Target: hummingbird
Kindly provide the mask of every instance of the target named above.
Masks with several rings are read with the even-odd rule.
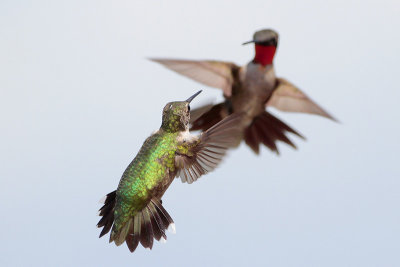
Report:
[[[183,182],[191,183],[195,181],[201,176],[215,169],[222,159],[228,148],[237,146],[241,138],[241,129],[237,127],[241,114],[234,114],[225,118],[206,131],[197,136],[189,133],[190,109],[190,102],[201,92],[201,90],[184,101],[171,102],[166,104],[163,110],[161,128],[147,138],[136,156],[124,172],[116,190],[106,195],[104,204],[99,211],[101,218],[97,225],[99,228],[103,227],[100,238],[111,230],[109,242],[113,242],[118,246],[125,242],[132,253],[140,242],[144,248],[152,249],[154,239],[164,242],[167,238],[164,230],[175,232],[175,224],[168,212],[163,207],[161,199],[175,177],[180,177]]]
[[[198,109],[204,113],[192,122],[191,130],[206,130],[231,114],[244,112],[242,124],[243,128],[243,138],[245,142],[255,153],[259,155],[259,145],[263,144],[275,153],[279,154],[278,148],[276,144],[278,140],[296,148],[295,144],[288,138],[287,134],[292,133],[304,139],[302,135],[267,111],[266,108],[273,107],[279,110],[289,112],[299,112],[319,115],[337,121],[333,117],[318,105],[297,87],[285,79],[276,77],[273,62],[278,44],[279,37],[277,32],[271,29],[264,29],[254,33],[253,39],[242,45],[254,43],[255,51],[255,56],[249,63],[243,66],[238,66],[231,62],[227,62],[211,60],[186,60],[149,58],[180,74],[211,87],[222,89],[225,100],[221,103],[201,107]]]

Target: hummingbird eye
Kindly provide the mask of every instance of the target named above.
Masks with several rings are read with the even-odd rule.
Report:
[[[190,112],[190,106],[188,106],[187,110],[188,108],[188,112]]]

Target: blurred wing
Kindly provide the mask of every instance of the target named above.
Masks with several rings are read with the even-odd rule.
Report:
[[[298,112],[314,114],[322,116],[336,121],[337,120],[333,117],[313,101],[305,94],[302,91],[286,80],[281,78],[277,79],[278,84],[271,97],[267,103],[267,106],[271,106],[277,108],[278,110],[290,112]]]
[[[231,96],[231,89],[233,82],[232,72],[232,68],[238,68],[235,64],[229,62],[213,61],[199,61],[185,60],[163,59],[159,59],[151,58],[152,61],[159,63],[172,70],[180,74],[190,78],[196,81],[211,87],[218,88],[222,89],[225,96]]]
[[[175,162],[178,169],[177,176],[181,178],[182,182],[188,182],[189,184],[197,180],[201,176],[215,169],[221,161],[228,149],[236,146],[240,143],[242,131],[240,125],[242,114],[234,114],[229,116],[212,127],[200,135],[196,141],[194,146],[188,146],[188,154],[177,154],[175,158]]]
[[[211,102],[195,109],[192,109],[190,112],[190,124],[191,124],[199,118],[206,112],[210,110],[210,109],[215,105]]]

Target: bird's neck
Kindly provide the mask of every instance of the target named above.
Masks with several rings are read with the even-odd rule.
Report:
[[[276,47],[274,46],[269,46],[257,45],[256,43],[255,48],[255,56],[253,60],[254,63],[260,64],[264,66],[271,64],[272,64],[276,50]]]
[[[177,118],[172,118],[168,120],[163,120],[162,122],[161,129],[166,132],[173,133],[177,133],[182,131],[186,131],[188,129],[188,125],[183,124],[179,117],[175,117]]]

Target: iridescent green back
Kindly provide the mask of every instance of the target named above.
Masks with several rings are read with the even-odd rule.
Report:
[[[148,138],[145,142],[137,155],[124,172],[119,184],[117,191],[116,205],[114,215],[115,217],[114,228],[117,232],[126,222],[130,218],[147,206],[152,197],[163,194],[174,178],[175,166],[175,153],[177,145],[177,137],[179,133],[168,133],[161,130]]]
[[[178,145],[178,137],[181,132],[187,130],[190,116],[189,107],[189,103],[184,101],[167,103],[163,110],[162,124],[160,130],[148,138],[144,143],[138,154],[124,172],[119,184],[116,195],[116,203],[114,213],[114,224],[112,232],[117,233],[125,224],[130,219],[145,208],[153,197],[160,199],[174,178],[176,173],[175,168],[175,155]]]

